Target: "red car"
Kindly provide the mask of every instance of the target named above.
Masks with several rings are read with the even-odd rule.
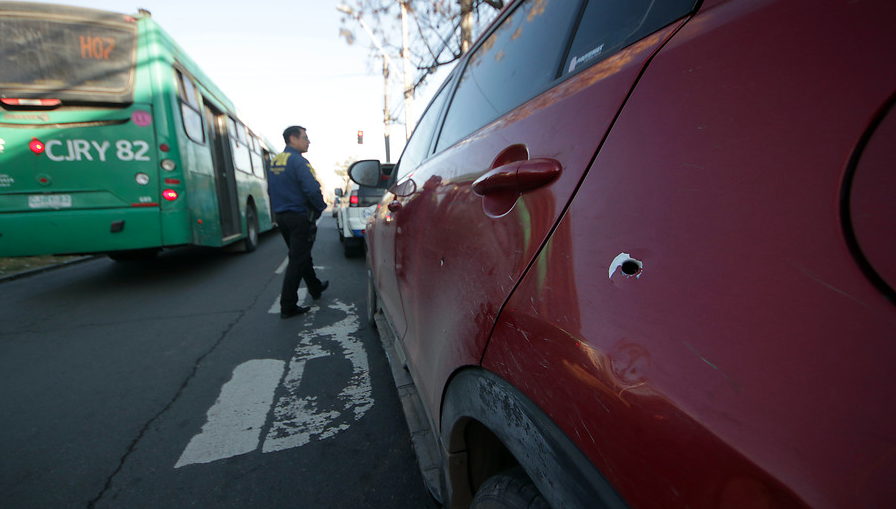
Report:
[[[421,425],[412,424],[421,465],[432,493],[449,507],[812,508],[882,508],[896,505],[896,113],[896,5],[890,0],[526,0],[512,2],[459,64],[430,103],[392,174],[390,189],[367,228],[370,311],[394,361],[412,375],[400,391],[407,401],[419,401]],[[350,168],[354,181],[369,185],[383,178],[377,161],[363,161]]]

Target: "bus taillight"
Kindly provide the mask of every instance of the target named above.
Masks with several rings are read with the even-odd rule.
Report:
[[[51,107],[58,106],[62,102],[58,99],[37,99],[15,98],[2,98],[0,101],[4,104],[12,106],[32,106]]]
[[[29,143],[29,147],[32,152],[38,155],[44,152],[46,146],[41,141],[34,137]]]
[[[166,189],[162,191],[162,196],[165,200],[170,201],[174,201],[178,198],[178,194],[175,190],[171,189]]]

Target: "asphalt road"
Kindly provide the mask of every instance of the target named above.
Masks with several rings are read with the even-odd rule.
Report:
[[[279,318],[278,298],[286,249],[277,231],[263,235],[258,250],[248,255],[196,248],[171,249],[152,261],[120,263],[102,258],[0,283],[0,508],[140,508],[144,507],[265,508],[434,508],[417,470],[404,417],[378,337],[364,321],[364,257],[345,259],[331,216],[323,216],[313,258],[320,277],[331,281],[330,288],[318,302],[302,295],[313,311],[286,321]]]

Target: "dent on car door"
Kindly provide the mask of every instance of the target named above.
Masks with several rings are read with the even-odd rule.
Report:
[[[424,399],[431,409],[438,409],[443,384],[458,366],[478,364],[499,310],[538,251],[581,180],[600,143],[646,62],[676,27],[661,29],[623,48],[637,30],[644,30],[644,13],[617,39],[591,37],[575,54],[566,55],[567,42],[580,17],[579,0],[531,1],[520,2],[471,53],[444,118],[434,155],[409,175],[417,188],[396,215],[401,232],[395,251],[404,254],[397,280],[408,326],[403,343]],[[648,10],[652,1],[636,2]],[[585,26],[581,30],[590,34],[593,27]]]

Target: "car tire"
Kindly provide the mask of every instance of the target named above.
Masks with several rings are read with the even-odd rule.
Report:
[[[535,485],[528,477],[520,466],[495,475],[485,481],[476,493],[470,505],[470,509],[551,509]]]
[[[469,458],[471,448],[488,454],[498,445],[514,458],[514,464],[520,465],[537,488],[549,506],[588,509],[597,507],[619,509],[628,507],[610,483],[577,446],[543,411],[514,386],[494,373],[478,368],[467,368],[456,373],[444,391],[441,416],[441,446],[450,454],[462,452]],[[476,487],[468,462],[448,463],[445,478],[450,486],[444,491],[450,499],[447,504],[464,504],[471,500],[481,489]],[[489,444],[470,443],[469,424],[472,419],[485,427],[494,437]],[[488,474],[479,478],[483,484],[493,477],[507,472],[505,468],[488,470]]]
[[[346,237],[343,244],[344,251],[344,255],[346,258],[350,258],[358,256],[359,254],[363,253],[363,240],[356,237]]]

